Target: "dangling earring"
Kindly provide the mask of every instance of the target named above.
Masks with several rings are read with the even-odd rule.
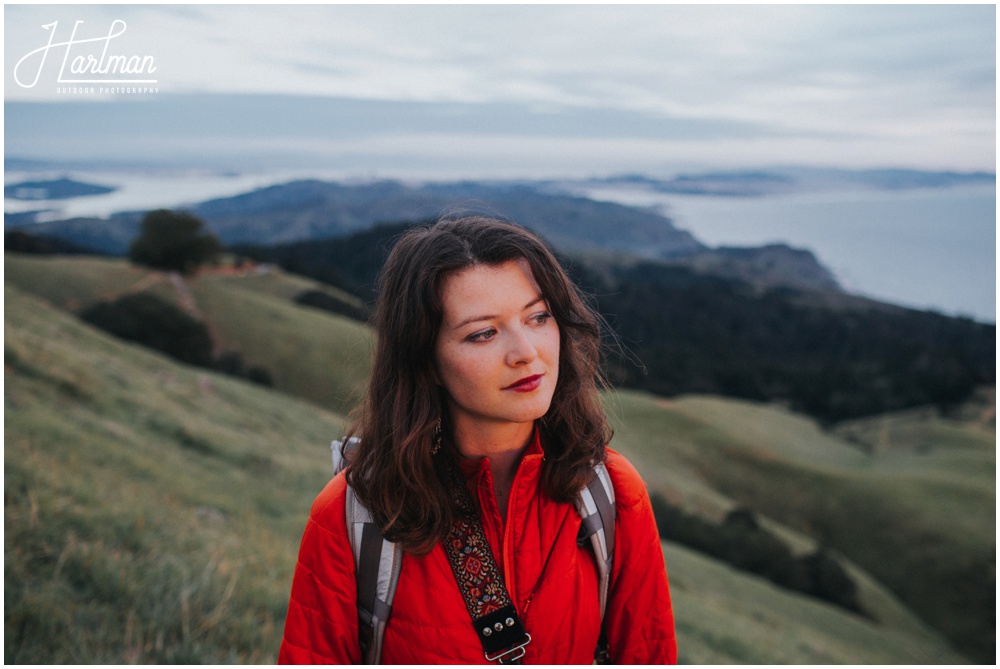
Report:
[[[442,440],[442,427],[441,418],[439,417],[436,422],[435,426],[432,433],[432,455],[436,455],[440,451]]]

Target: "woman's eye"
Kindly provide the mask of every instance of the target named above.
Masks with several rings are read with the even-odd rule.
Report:
[[[544,325],[551,317],[551,313],[543,312],[532,316],[529,320],[533,322],[538,325]]]
[[[496,333],[496,331],[492,329],[488,329],[483,331],[474,333],[466,338],[467,341],[474,342],[483,342],[493,338]]]

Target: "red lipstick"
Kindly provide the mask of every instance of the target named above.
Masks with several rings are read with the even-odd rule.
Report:
[[[505,390],[511,390],[517,392],[531,392],[537,389],[541,384],[543,375],[533,375],[520,380],[502,389]]]

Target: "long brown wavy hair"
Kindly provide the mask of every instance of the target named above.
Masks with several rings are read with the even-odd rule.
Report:
[[[425,554],[447,535],[456,514],[454,503],[433,464],[433,433],[441,418],[445,449],[451,448],[445,391],[435,380],[435,345],[443,317],[441,288],[447,275],[475,265],[496,266],[519,258],[527,261],[560,331],[559,377],[548,412],[538,422],[545,454],[542,470],[543,490],[557,501],[570,502],[590,479],[592,462],[603,461],[612,434],[597,392],[605,384],[599,370],[601,346],[600,317],[591,309],[550,251],[537,236],[516,225],[492,218],[472,216],[441,220],[432,225],[410,229],[400,237],[388,257],[376,284],[377,297],[372,322],[377,334],[367,395],[356,411],[356,420],[348,435],[361,436],[360,444],[350,458],[346,477],[386,537],[413,554]]]

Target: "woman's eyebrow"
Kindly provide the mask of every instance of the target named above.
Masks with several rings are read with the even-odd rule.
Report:
[[[545,300],[544,296],[538,295],[536,298],[523,307],[523,310],[526,310]]]
[[[475,322],[492,320],[498,318],[498,315],[481,315],[468,318],[455,325],[452,329],[458,329]],[[544,296],[539,295],[523,307],[521,311],[526,310],[545,300]]]
[[[452,330],[459,329],[467,325],[480,321],[486,321],[498,318],[498,316],[492,315],[483,315],[481,316],[477,316],[466,319],[459,323],[455,325]]]

